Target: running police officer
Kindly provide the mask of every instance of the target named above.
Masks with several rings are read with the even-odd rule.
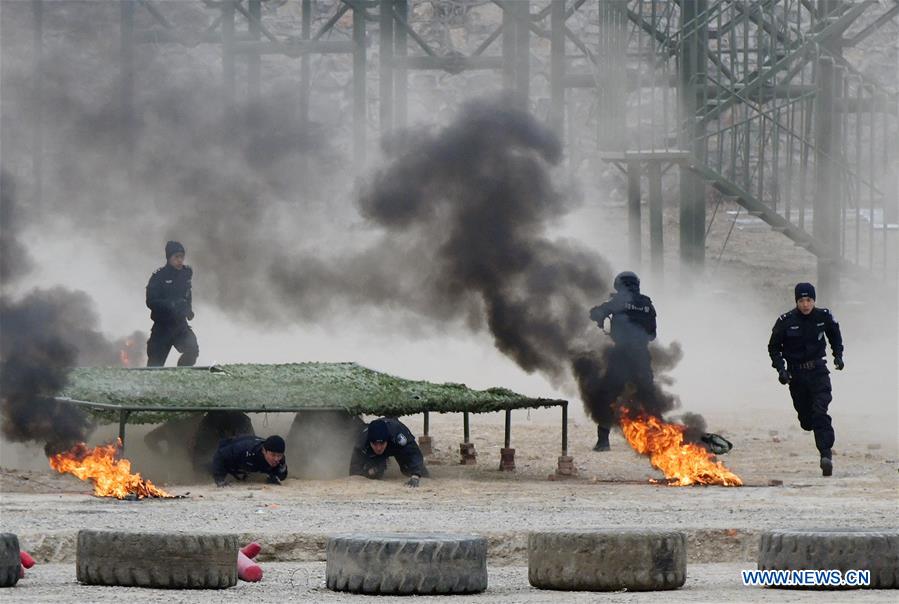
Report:
[[[649,297],[641,293],[639,277],[634,272],[626,271],[616,275],[613,285],[616,291],[605,303],[590,309],[590,317],[602,330],[606,319],[611,317],[610,335],[615,345],[609,352],[609,362],[615,364],[616,370],[611,376],[618,376],[620,383],[613,384],[609,391],[616,397],[623,393],[626,385],[631,382],[637,393],[648,392],[653,388],[653,377],[650,354],[648,348],[649,342],[656,338],[656,311]],[[601,406],[604,417],[597,418],[598,425],[597,430],[598,439],[593,451],[609,451],[609,432],[615,420],[611,405],[615,401],[609,401]]]
[[[813,431],[816,445],[820,455],[820,466],[824,476],[831,476],[833,467],[831,450],[835,439],[831,418],[828,414],[828,407],[832,399],[831,384],[825,359],[826,353],[825,336],[830,343],[835,368],[840,371],[844,369],[842,337],[839,326],[829,309],[815,307],[816,292],[811,283],[798,283],[795,288],[796,308],[780,316],[774,325],[767,349],[773,366],[778,372],[780,384],[788,384],[794,407],[797,412],[801,427],[806,431]]]
[[[173,345],[182,354],[178,361],[178,366],[194,366],[199,352],[197,339],[187,321],[193,320],[191,282],[193,273],[191,267],[184,264],[185,248],[180,242],[169,241],[165,248],[167,263],[152,274],[146,289],[146,305],[151,311],[151,318],[154,322],[147,345],[148,366],[163,366]]]

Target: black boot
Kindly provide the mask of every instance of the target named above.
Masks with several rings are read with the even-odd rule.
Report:
[[[823,476],[827,477],[832,475],[833,471],[832,454],[830,449],[821,451],[820,466]]]
[[[610,430],[601,426],[597,426],[597,435],[598,439],[594,447],[593,446],[593,451],[601,452],[610,450],[610,446],[609,439]]]

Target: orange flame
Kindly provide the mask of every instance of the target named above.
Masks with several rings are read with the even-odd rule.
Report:
[[[701,446],[683,442],[684,426],[665,422],[655,417],[642,414],[633,419],[624,414],[619,421],[624,435],[634,450],[650,457],[651,465],[664,473],[667,483],[672,486],[684,486],[696,484],[731,486],[743,486],[741,478],[730,471],[720,462],[714,461],[714,456]]]
[[[122,499],[132,494],[139,499],[150,497],[169,498],[173,496],[158,488],[148,480],[142,479],[139,473],[131,475],[131,462],[126,459],[115,459],[122,442],[117,439],[115,444],[103,445],[90,449],[83,443],[78,444],[68,451],[51,456],[48,461],[51,467],[61,473],[69,473],[83,480],[90,480],[94,485],[94,495]]]
[[[119,351],[119,358],[120,362],[123,367],[132,367],[132,363],[129,352],[134,346],[135,342],[130,338],[125,340],[123,346]]]

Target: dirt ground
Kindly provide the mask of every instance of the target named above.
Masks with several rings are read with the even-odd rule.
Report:
[[[171,601],[214,601],[236,599],[349,601],[363,598],[329,593],[324,587],[324,545],[329,534],[344,532],[429,531],[484,534],[489,538],[490,588],[476,601],[593,601],[592,594],[555,594],[531,589],[527,583],[526,533],[532,529],[588,527],[660,527],[681,529],[688,533],[688,585],[674,594],[615,594],[613,601],[669,600],[674,601],[822,601],[821,595],[746,588],[739,583],[739,569],[754,567],[760,530],[776,528],[821,527],[895,527],[899,511],[899,455],[896,447],[867,441],[865,429],[848,418],[839,424],[834,477],[821,477],[811,435],[802,432],[787,412],[723,433],[735,443],[734,451],[720,458],[746,481],[743,488],[701,487],[674,488],[649,484],[647,479],[660,476],[615,433],[611,453],[592,453],[593,425],[584,421],[571,422],[571,450],[580,474],[573,480],[547,481],[555,466],[561,426],[552,412],[519,413],[512,423],[518,470],[514,473],[497,472],[502,432],[501,416],[475,416],[471,430],[479,455],[478,466],[458,466],[459,417],[439,416],[430,423],[437,450],[429,462],[433,477],[416,490],[404,487],[395,466],[384,482],[351,477],[317,481],[289,479],[280,487],[251,482],[220,489],[208,484],[162,484],[187,499],[132,502],[95,498],[80,480],[46,471],[4,470],[0,475],[2,530],[18,533],[23,546],[40,562],[14,592],[16,601],[54,601],[64,595],[82,601],[159,598],[156,591],[78,586],[74,574],[74,540],[79,528],[132,530],[237,532],[264,545],[260,558],[268,574],[260,585],[241,584],[225,593],[164,594]],[[857,592],[823,600],[894,601],[895,592]],[[714,425],[739,425],[737,416],[707,415]],[[410,418],[409,425],[420,433],[420,418]],[[133,444],[137,471],[142,456]]]

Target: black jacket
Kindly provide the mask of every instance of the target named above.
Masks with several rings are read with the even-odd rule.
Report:
[[[602,328],[604,320],[611,316],[611,326],[610,335],[615,342],[643,342],[648,343],[656,338],[656,311],[650,298],[645,295],[627,290],[614,293],[607,302],[590,309],[590,318]]]
[[[155,322],[173,324],[185,322],[193,317],[191,284],[193,271],[189,266],[184,265],[180,271],[167,264],[154,272],[150,278],[146,290],[146,305],[151,311],[151,319]]]
[[[357,440],[350,463],[350,475],[357,475],[378,478],[382,475],[388,458],[394,456],[402,473],[407,476],[416,475],[427,478],[428,472],[425,466],[423,456],[410,430],[401,422],[397,418],[382,418],[387,425],[390,435],[386,449],[382,455],[376,455],[371,448],[368,438],[368,428],[363,430]],[[376,474],[370,475],[368,469],[376,469]]]
[[[242,479],[252,472],[263,473],[284,480],[287,476],[287,466],[284,460],[277,466],[273,468],[266,462],[262,450],[263,438],[254,436],[241,436],[236,438],[223,440],[214,454],[212,468],[213,477],[217,483],[223,481],[229,473],[237,478]]]
[[[773,367],[779,371],[783,369],[785,360],[788,367],[817,360],[816,365],[824,366],[826,351],[825,335],[830,343],[834,358],[843,357],[843,344],[839,325],[827,308],[815,308],[807,315],[803,315],[798,309],[794,309],[780,316],[774,325],[768,346],[768,350]]]

